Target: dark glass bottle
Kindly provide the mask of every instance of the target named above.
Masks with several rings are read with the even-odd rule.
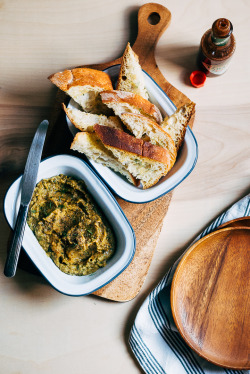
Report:
[[[212,28],[205,32],[201,40],[199,53],[198,60],[200,67],[208,76],[218,76],[224,73],[227,69],[229,65],[232,56],[235,50],[236,46],[234,35],[232,33],[233,27],[230,21],[224,18],[220,18],[213,23]]]

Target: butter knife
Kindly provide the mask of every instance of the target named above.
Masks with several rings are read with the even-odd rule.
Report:
[[[40,162],[45,139],[49,123],[46,119],[40,123],[37,129],[31,145],[21,182],[21,201],[20,206],[15,225],[13,235],[10,246],[5,265],[4,272],[5,277],[12,277],[15,275],[25,229],[27,216],[30,202],[33,194],[34,189],[36,185],[38,171]]]

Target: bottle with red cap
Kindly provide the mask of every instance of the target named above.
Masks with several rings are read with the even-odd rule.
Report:
[[[224,18],[220,18],[213,23],[212,28],[206,31],[201,40],[198,61],[201,68],[207,76],[215,77],[220,75],[224,73],[228,68],[231,59],[235,51],[236,45],[235,39],[233,33],[232,34],[233,28],[232,23],[228,19]]]

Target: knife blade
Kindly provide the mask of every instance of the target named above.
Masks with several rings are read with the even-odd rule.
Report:
[[[20,207],[18,213],[10,246],[5,265],[4,272],[5,277],[12,277],[15,275],[25,229],[27,216],[30,202],[33,194],[34,189],[36,185],[38,171],[46,135],[49,123],[46,119],[40,123],[37,129],[31,145],[21,182],[21,198]]]

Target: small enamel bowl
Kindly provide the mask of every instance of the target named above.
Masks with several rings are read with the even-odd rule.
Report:
[[[116,246],[114,255],[107,261],[107,265],[103,268],[98,269],[96,272],[90,275],[82,276],[69,275],[62,272],[47,255],[38,242],[30,228],[26,225],[23,241],[23,248],[36,266],[43,275],[54,288],[60,292],[68,295],[75,296],[87,295],[102,287],[111,281],[124,271],[131,261],[135,252],[135,237],[134,232],[129,222],[115,199],[103,182],[91,169],[85,162],[76,157],[65,155],[58,155],[46,159],[41,162],[38,173],[37,182],[43,179],[62,174],[80,179],[84,181],[89,192],[108,220],[113,230],[116,240]],[[20,188],[21,176],[10,187],[6,194],[4,202],[4,210],[7,222],[13,229],[20,204]]]
[[[196,139],[191,129],[188,127],[186,132],[184,141],[182,146],[178,153],[178,156],[174,166],[167,175],[160,179],[156,185],[144,190],[129,183],[126,178],[110,169],[90,159],[89,162],[111,190],[118,196],[124,200],[134,203],[146,203],[154,200],[168,193],[181,183],[192,171],[196,164],[198,156],[198,147]],[[146,87],[150,96],[149,100],[159,108],[164,118],[166,115],[170,116],[176,111],[176,107],[170,99],[157,83],[143,70]],[[112,81],[115,86],[119,73],[120,65],[115,65],[103,70],[110,76]],[[66,116],[68,126],[73,136],[76,134],[77,130]],[[78,104],[71,98],[68,105],[69,108],[80,108]]]

